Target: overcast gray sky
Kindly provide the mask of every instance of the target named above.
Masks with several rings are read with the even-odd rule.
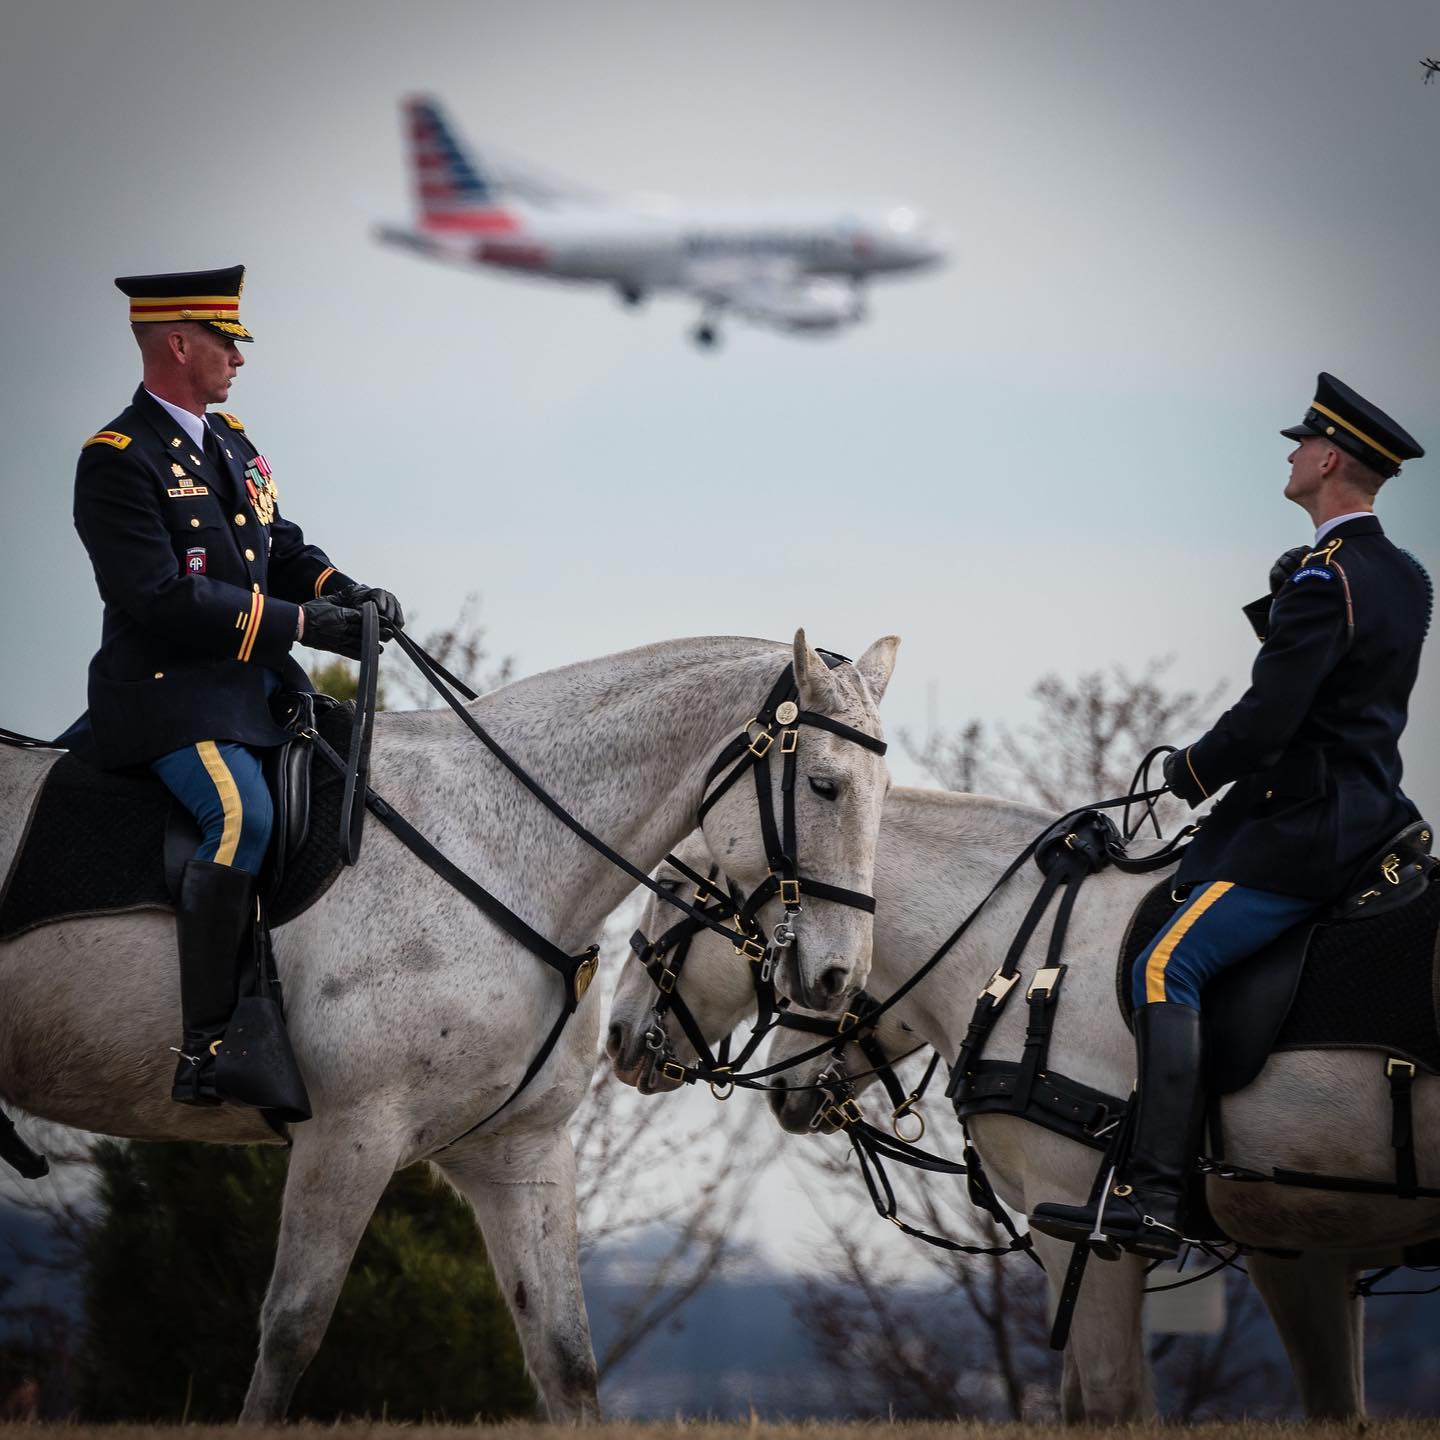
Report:
[[[678,633],[742,632],[782,637],[803,622],[817,641],[853,653],[888,630],[906,638],[887,717],[892,727],[1023,716],[1034,679],[1174,652],[1175,683],[1240,691],[1254,648],[1237,607],[1258,592],[1274,554],[1309,537],[1305,517],[1281,498],[1288,444],[1274,432],[1301,415],[1318,369],[1334,370],[1440,450],[1436,292],[1440,86],[1424,87],[1418,60],[1440,50],[1440,20],[1432,4],[902,3],[334,3],[10,0],[0,61],[5,476],[1,723],[53,733],[79,710],[100,611],[68,511],[77,444],[123,408],[138,375],[115,273],[247,263],[246,320],[258,336],[230,400],[272,462],[285,506],[346,570],[397,590],[422,623],[446,620],[478,588],[494,642],[528,671]],[[721,354],[700,355],[682,339],[693,308],[666,301],[631,315],[606,294],[449,270],[373,244],[368,226],[408,213],[395,100],[415,88],[440,95],[468,137],[606,190],[662,190],[693,200],[904,200],[955,233],[949,269],[874,289],[871,323],[840,337],[803,341],[732,327]],[[1440,465],[1424,460],[1385,490],[1380,511],[1393,535],[1440,568]],[[1429,658],[1406,745],[1412,794],[1440,814],[1440,662]]]
[[[1435,262],[1440,225],[1440,85],[1424,87],[1419,59],[1440,52],[1440,14],[1432,3],[850,3],[338,3],[334,0],[7,0],[0,60],[0,431],[5,438],[0,724],[52,735],[80,711],[100,607],[69,513],[78,444],[124,407],[139,375],[114,274],[246,263],[245,318],[258,337],[229,401],[271,461],[286,509],[349,572],[397,590],[422,625],[444,621],[478,588],[494,642],[527,672],[671,635],[736,632],[785,638],[801,622],[818,642],[852,653],[891,630],[906,639],[886,709],[889,727],[1022,718],[1034,679],[1174,653],[1175,683],[1239,694],[1255,649],[1238,607],[1261,591],[1272,557],[1311,535],[1305,516],[1281,498],[1288,444],[1275,431],[1302,415],[1318,369],[1330,369],[1390,410],[1440,457],[1440,333]],[[908,201],[955,232],[947,271],[875,289],[867,327],[809,342],[732,327],[721,354],[699,355],[683,338],[694,310],[671,302],[631,315],[606,294],[452,271],[373,244],[369,226],[408,213],[396,100],[411,89],[437,93],[468,137],[607,191],[658,190],[701,201]],[[1425,459],[1384,490],[1380,512],[1392,534],[1440,571],[1440,461]],[[1433,638],[1405,745],[1412,796],[1440,818],[1440,659]],[[814,1232],[803,1208],[786,1202],[753,1218],[771,1244]]]

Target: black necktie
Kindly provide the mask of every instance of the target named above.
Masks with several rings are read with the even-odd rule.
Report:
[[[219,442],[214,430],[206,424],[205,429],[204,448],[206,456],[217,469],[224,473]]]

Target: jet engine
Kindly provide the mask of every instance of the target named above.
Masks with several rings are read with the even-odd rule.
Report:
[[[856,323],[864,317],[863,301],[856,287],[844,281],[824,278],[811,278],[787,287],[767,297],[764,305],[757,310],[756,318],[768,321],[778,328],[794,332],[825,332]]]

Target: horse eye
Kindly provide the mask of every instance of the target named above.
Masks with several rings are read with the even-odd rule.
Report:
[[[672,876],[663,876],[657,878],[657,883],[659,887],[667,893],[674,894],[678,892],[681,887],[681,880]]]
[[[838,785],[834,780],[823,778],[809,777],[809,784],[814,793],[828,800],[834,800],[838,793]]]

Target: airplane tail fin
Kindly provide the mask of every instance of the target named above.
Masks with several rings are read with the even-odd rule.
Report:
[[[517,221],[504,210],[501,201],[501,186],[476,163],[453,133],[437,101],[417,95],[403,102],[416,202],[421,228],[428,230],[489,230],[517,228]]]

